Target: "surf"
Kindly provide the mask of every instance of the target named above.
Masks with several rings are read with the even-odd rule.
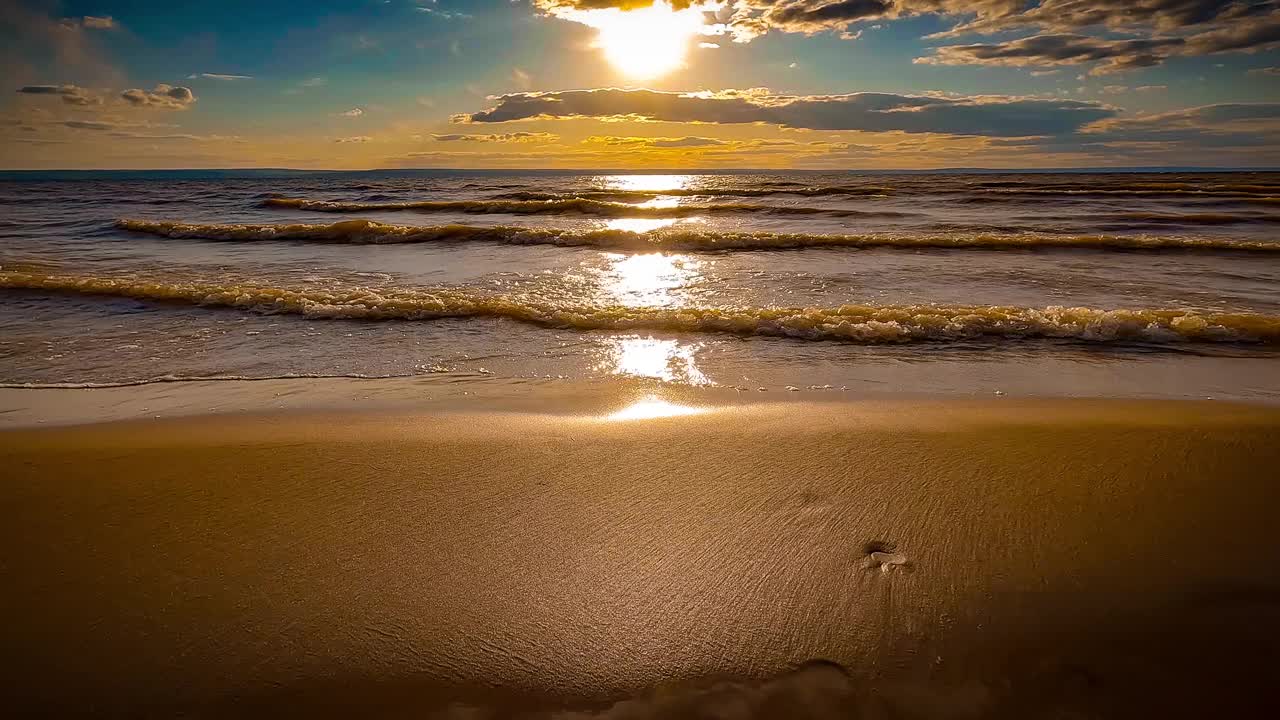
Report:
[[[207,276],[121,275],[115,276],[0,269],[0,288],[50,293],[113,297],[329,319],[424,321],[447,318],[492,318],[552,328],[620,331],[643,330],[690,333],[716,333],[867,344],[986,340],[1068,339],[1086,342],[1203,343],[1280,343],[1280,316],[1157,308],[1117,309],[1053,306],[1041,308],[970,305],[885,305],[851,304],[827,307],[638,307],[602,303],[562,302],[492,294],[463,287],[377,287],[336,284],[274,285],[247,279]]]
[[[174,239],[251,242],[262,241],[290,241],[362,245],[375,244],[485,242],[519,245],[548,245],[610,249],[708,251],[805,249],[809,248],[1029,250],[1044,249],[1080,249],[1134,251],[1211,251],[1272,253],[1280,252],[1279,242],[1224,237],[1087,235],[1021,233],[855,234],[829,234],[720,231],[678,227],[643,233],[614,229],[587,230],[454,224],[427,226],[395,225],[366,220],[351,220],[325,224],[205,224],[122,218],[115,223],[116,229]]]

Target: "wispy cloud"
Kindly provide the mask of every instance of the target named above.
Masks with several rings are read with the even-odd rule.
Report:
[[[82,26],[86,28],[107,30],[112,29],[117,29],[120,27],[117,21],[111,16],[83,16],[80,21]]]
[[[582,141],[583,144],[597,144],[613,146],[664,148],[688,148],[722,146],[732,145],[732,142],[706,137],[691,136],[681,137],[668,137],[592,136]]]
[[[415,8],[418,12],[445,20],[466,20],[473,19],[473,15],[458,11],[454,11],[440,8],[435,0],[428,0],[423,4],[419,5]]]
[[[46,95],[57,96],[66,104],[81,106],[101,105],[104,101],[101,96],[81,87],[70,84],[62,85],[29,85],[18,88],[17,92],[30,95]]]
[[[346,144],[353,143],[355,144],[372,142],[372,137],[368,136],[350,136],[348,137],[339,137],[334,139],[334,143]]]
[[[294,95],[302,93],[307,90],[322,87],[328,85],[328,79],[324,76],[316,76],[302,80],[296,85],[285,90],[284,93],[290,95]]]
[[[253,76],[233,74],[213,73],[195,73],[187,76],[187,79],[207,79],[231,81],[238,80],[246,80],[253,79]]]
[[[519,143],[552,142],[559,140],[559,136],[555,134],[542,132],[515,132],[513,133],[489,134],[432,134],[433,139],[439,142],[479,142],[502,143]]]
[[[220,142],[233,142],[238,143],[245,142],[242,138],[235,136],[183,134],[155,134],[122,131],[109,133],[112,138],[127,140],[162,141]]]
[[[147,123],[137,123],[102,120],[68,120],[57,123],[68,128],[100,131],[117,130],[125,128],[140,128],[175,127],[170,125]]]

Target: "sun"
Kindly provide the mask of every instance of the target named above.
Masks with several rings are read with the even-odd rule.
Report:
[[[615,8],[592,10],[569,10],[557,13],[560,17],[587,25],[597,30],[597,37],[593,45],[601,50],[610,64],[621,73],[638,80],[656,78],[684,67],[686,56],[693,39],[699,35],[708,34],[704,8],[697,3],[678,10],[662,0],[656,0],[651,6],[627,10]]]

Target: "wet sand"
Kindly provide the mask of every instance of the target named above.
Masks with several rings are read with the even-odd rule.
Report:
[[[654,419],[488,412],[282,413],[139,421],[0,432],[0,562],[9,705],[21,712],[213,717],[254,715],[484,717],[488,711],[573,709],[605,717],[686,716],[717,707],[805,717],[1246,717],[1280,711],[1273,685],[1280,662],[1280,482],[1280,410],[1231,403],[1003,399],[986,401],[872,400],[716,407],[696,414]]]

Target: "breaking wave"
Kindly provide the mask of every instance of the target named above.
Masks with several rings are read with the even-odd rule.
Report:
[[[346,244],[385,244],[475,241],[514,244],[595,247],[614,249],[662,249],[686,251],[759,250],[810,248],[1001,249],[1074,248],[1114,250],[1192,250],[1280,252],[1280,242],[1227,238],[1162,236],[1135,236],[969,233],[926,235],[860,234],[856,235],[720,231],[674,228],[647,233],[611,229],[581,230],[503,226],[483,227],[465,225],[413,226],[394,225],[365,220],[352,220],[327,224],[195,224],[165,221],[122,219],[115,224],[119,229],[171,238],[237,241],[301,241]]]
[[[0,288],[57,293],[111,296],[325,318],[384,320],[429,320],[443,318],[497,318],[547,327],[581,330],[639,330],[769,336],[869,344],[967,340],[1052,338],[1094,342],[1204,343],[1225,342],[1280,343],[1280,316],[1246,313],[1222,313],[1175,309],[1098,309],[1094,308],[908,305],[769,308],[645,307],[582,303],[560,303],[513,296],[500,296],[459,288],[273,286],[252,281],[217,278],[102,276],[0,269]]]
[[[556,215],[576,214],[611,217],[682,218],[706,215],[731,214],[820,215],[838,217],[904,217],[912,214],[892,211],[865,211],[849,209],[762,205],[727,203],[693,206],[657,207],[577,197],[546,199],[470,200],[442,201],[366,202],[331,201],[290,198],[269,198],[262,201],[262,206],[320,212],[411,211],[426,213],[452,212],[474,214]]]

